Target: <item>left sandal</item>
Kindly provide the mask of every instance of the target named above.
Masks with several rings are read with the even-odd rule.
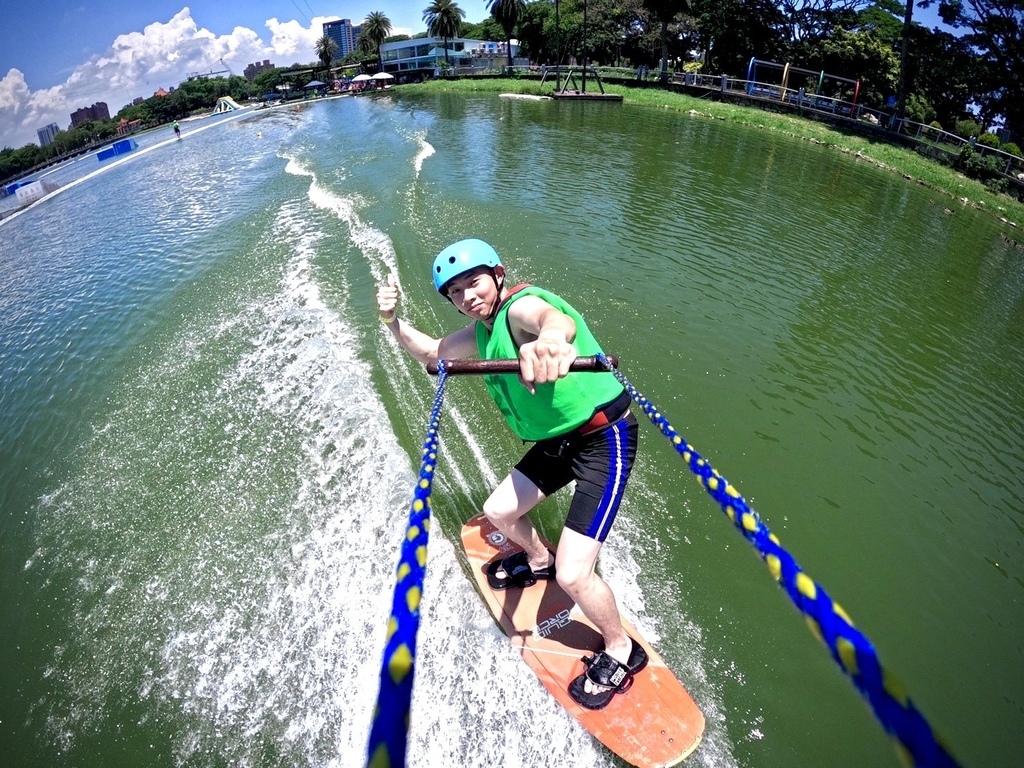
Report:
[[[488,564],[486,571],[489,586],[494,590],[499,591],[514,588],[527,588],[533,586],[539,580],[553,580],[555,576],[555,564],[542,569],[531,569],[525,551],[520,550],[505,558],[493,561]]]

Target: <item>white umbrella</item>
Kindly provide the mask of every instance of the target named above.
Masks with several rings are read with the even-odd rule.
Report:
[[[366,74],[360,74],[352,78],[352,82],[363,82],[371,80],[370,76]]]
[[[394,79],[394,76],[389,73],[385,72],[379,72],[375,74],[369,79],[376,80],[387,80]]]

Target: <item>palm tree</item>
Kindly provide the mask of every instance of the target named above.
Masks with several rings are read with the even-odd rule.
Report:
[[[492,18],[500,24],[505,34],[508,56],[508,68],[513,68],[513,59],[511,45],[511,40],[513,32],[520,19],[525,14],[526,6],[525,0],[488,0],[487,6],[491,13]]]
[[[314,49],[323,68],[329,72],[332,63],[338,51],[338,45],[335,40],[327,35],[324,35],[316,41]]]
[[[374,44],[362,31],[358,36],[356,41],[355,48],[360,52],[368,56],[374,54]]]
[[[460,8],[454,0],[432,0],[431,5],[424,10],[422,18],[427,24],[427,33],[434,37],[442,37],[445,51],[445,61],[449,64],[448,39],[460,36],[462,19],[467,15],[464,10]]]
[[[380,11],[370,13],[362,22],[362,31],[360,37],[365,39],[367,47],[371,47],[376,53],[378,58],[378,71],[383,71],[383,64],[381,60],[380,47],[391,33],[392,27],[390,20]]]

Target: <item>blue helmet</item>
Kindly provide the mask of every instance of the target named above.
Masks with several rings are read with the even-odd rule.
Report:
[[[442,250],[435,259],[433,265],[433,279],[435,287],[441,295],[447,295],[445,287],[448,282],[458,276],[478,267],[488,267],[492,269],[498,266],[502,266],[499,256],[493,247],[482,240],[470,238],[458,241]]]

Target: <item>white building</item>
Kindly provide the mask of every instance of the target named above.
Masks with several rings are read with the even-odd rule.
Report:
[[[56,134],[60,129],[56,123],[52,123],[37,130],[37,134],[40,146],[44,147],[52,143]]]
[[[439,37],[427,37],[387,43],[381,45],[381,55],[383,70],[394,75],[433,76],[445,61],[445,41]],[[457,74],[467,74],[474,71],[500,70],[508,66],[508,53],[506,43],[450,37],[447,41],[448,62]],[[513,66],[526,67],[529,63],[527,59],[518,58],[519,48],[518,41],[512,40]]]

